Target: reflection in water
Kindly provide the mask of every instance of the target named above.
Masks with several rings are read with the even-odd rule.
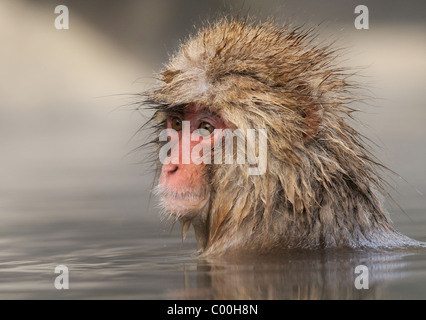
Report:
[[[24,225],[20,223],[0,229],[2,236],[0,243],[0,299],[300,299],[365,299],[426,298],[426,249],[386,250],[291,250],[276,256],[237,257],[209,260],[194,257],[196,245],[192,237],[181,243],[179,230],[161,232],[155,223],[149,223],[143,219],[130,222],[80,219],[63,223],[43,222]],[[54,268],[59,264],[67,265],[70,273],[70,290],[56,290],[54,286],[55,277]],[[354,285],[355,277],[354,268],[361,264],[369,268],[369,290],[357,290]]]
[[[186,287],[173,293],[172,298],[189,299],[374,299],[386,297],[387,284],[392,280],[405,277],[409,275],[404,257],[416,254],[412,251],[396,250],[389,251],[367,250],[352,250],[334,249],[317,251],[295,250],[284,253],[280,256],[268,257],[264,256],[237,258],[231,260],[199,261],[197,269],[197,275],[196,288]],[[355,267],[360,264],[367,266],[369,271],[369,290],[357,290],[354,284],[355,278],[360,275],[355,273]]]

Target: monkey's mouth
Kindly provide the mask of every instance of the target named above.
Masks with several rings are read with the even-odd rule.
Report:
[[[160,204],[165,211],[171,214],[179,215],[180,216],[197,213],[207,202],[207,198],[205,190],[174,190],[166,186],[159,184],[154,190],[154,194],[160,198]]]

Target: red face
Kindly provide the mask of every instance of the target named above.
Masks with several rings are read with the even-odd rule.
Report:
[[[169,113],[167,119],[167,128],[176,130],[179,137],[179,143],[174,144],[179,152],[174,152],[173,146],[171,152],[171,162],[167,164],[163,164],[157,188],[157,193],[161,198],[162,205],[166,212],[175,215],[179,218],[186,217],[191,218],[198,214],[203,207],[208,203],[209,197],[209,189],[206,164],[196,164],[192,158],[185,160],[186,155],[192,155],[194,147],[213,149],[214,142],[221,138],[221,133],[213,130],[226,128],[222,120],[216,115],[209,112],[202,105],[192,104],[186,107],[182,113]],[[189,121],[189,131],[191,138],[187,137],[183,131],[183,121]]]

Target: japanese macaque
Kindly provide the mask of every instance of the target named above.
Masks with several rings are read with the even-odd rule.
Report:
[[[240,253],[266,253],[289,248],[370,247],[414,246],[420,244],[395,230],[379,199],[386,194],[383,182],[376,169],[383,166],[370,154],[362,140],[362,136],[347,122],[354,109],[347,105],[355,99],[351,94],[352,84],[347,81],[348,73],[335,65],[336,54],[329,46],[315,45],[312,32],[286,26],[277,26],[272,22],[258,23],[235,19],[221,19],[202,28],[185,42],[159,75],[159,84],[147,93],[144,104],[154,109],[155,113],[150,122],[155,130],[158,151],[168,143],[167,161],[159,162],[158,185],[155,189],[165,213],[182,223],[184,235],[193,224],[200,254],[207,256]],[[259,135],[250,146],[247,138],[247,153],[265,157],[267,163],[254,175],[251,169],[262,164],[238,161],[234,157],[241,146],[233,149],[232,162],[198,161],[183,158],[197,146],[212,150],[202,160],[225,157],[225,153],[216,154],[224,148],[225,130],[232,131],[265,130],[267,139],[266,147],[262,152]],[[166,139],[158,139],[164,129],[175,132],[178,142],[170,142],[172,134]],[[184,141],[185,125],[192,139]]]

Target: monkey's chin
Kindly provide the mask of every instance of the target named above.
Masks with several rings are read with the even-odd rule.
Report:
[[[160,205],[165,213],[177,219],[189,220],[194,218],[201,212],[208,202],[208,198],[204,194],[200,192],[190,192],[174,191],[162,185],[158,185],[153,192],[160,198]]]
[[[206,204],[205,200],[200,201],[196,203],[185,199],[181,199],[171,198],[166,196],[162,198],[162,205],[165,212],[179,219],[189,220],[195,218],[203,208]]]

